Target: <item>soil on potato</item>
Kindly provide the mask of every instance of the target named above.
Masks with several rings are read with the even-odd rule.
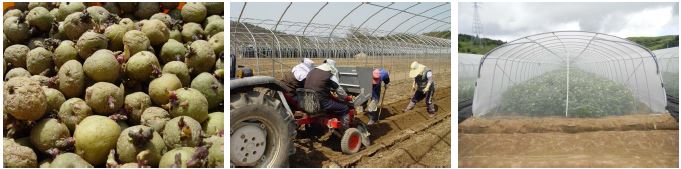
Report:
[[[523,118],[491,119],[471,118],[459,124],[458,167],[603,167],[678,167],[679,154],[678,149],[678,124],[674,118],[667,114],[658,114],[654,115],[633,115],[596,118]]]
[[[411,81],[402,80],[392,82],[387,91],[379,123],[368,127],[370,134],[371,146],[362,148],[358,153],[350,155],[343,154],[340,149],[340,139],[333,135],[329,140],[321,141],[317,139],[324,134],[326,127],[314,127],[305,131],[299,131],[295,141],[296,153],[289,157],[290,167],[388,167],[449,167],[451,163],[450,158],[451,147],[450,143],[451,125],[451,94],[449,86],[449,74],[435,74],[438,85],[433,100],[436,106],[437,114],[433,119],[428,117],[424,101],[419,102],[411,111],[403,111],[412,95],[411,90]],[[361,114],[356,117],[365,122],[369,121],[367,116]]]

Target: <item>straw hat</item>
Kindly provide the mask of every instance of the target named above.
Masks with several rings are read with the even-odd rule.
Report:
[[[414,78],[423,72],[425,70],[426,66],[418,63],[419,62],[413,61],[410,67],[409,76],[410,78]]]

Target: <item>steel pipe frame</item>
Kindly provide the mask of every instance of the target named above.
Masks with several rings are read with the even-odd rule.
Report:
[[[236,23],[230,34],[233,40],[230,44],[239,48],[231,51],[242,51],[246,52],[243,48],[250,47],[255,57],[260,58],[263,53],[271,56],[264,56],[272,59],[274,71],[275,55],[279,58],[283,58],[282,53],[286,53],[286,58],[297,50],[298,57],[303,57],[312,48],[317,57],[350,57],[351,53],[363,52],[370,56],[378,55],[382,57],[386,55],[396,56],[410,55],[414,56],[422,54],[429,55],[435,55],[448,58],[451,53],[450,46],[452,42],[448,39],[443,39],[420,35],[421,32],[439,30],[443,27],[449,25],[449,21],[439,26],[435,23],[443,23],[443,21],[433,18],[446,13],[442,11],[432,16],[423,16],[424,12],[417,14],[411,12],[390,7],[393,3],[386,6],[370,3],[362,3],[358,5],[349,12],[335,25],[313,23],[314,19],[324,8],[328,3],[318,10],[307,23],[291,22],[282,20],[293,3],[289,3],[285,10],[277,20],[255,19],[242,17],[246,4],[245,2],[239,17],[235,19]],[[362,28],[362,26],[376,15],[385,9],[401,11],[397,14],[406,13],[424,18],[419,24],[429,20],[434,22],[416,31],[417,35],[411,34],[392,34],[397,28],[389,32],[375,28]],[[355,28],[341,25],[345,18],[358,8],[366,4],[382,8],[366,19],[360,27]],[[353,30],[360,33],[344,38],[333,33],[338,29],[347,30]],[[253,32],[242,22],[268,29],[268,34]],[[256,58],[256,72],[260,72],[258,60]],[[372,36],[372,35],[385,33],[385,37]],[[247,31],[239,31],[240,26],[244,27]],[[362,30],[373,33],[367,36]],[[450,3],[445,3],[435,7],[440,7]],[[445,71],[449,66],[441,66]],[[411,30],[416,24],[406,30]],[[250,36],[248,41],[243,40]],[[436,61],[435,57],[430,61]],[[382,65],[383,58],[380,59]],[[329,35],[324,36],[325,32]],[[281,64],[280,68],[285,65]]]

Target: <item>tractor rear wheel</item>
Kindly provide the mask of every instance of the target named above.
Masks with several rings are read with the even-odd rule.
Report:
[[[288,157],[296,151],[291,139],[295,138],[295,124],[281,101],[276,98],[276,91],[267,89],[259,91],[248,91],[231,95],[230,114],[230,136],[231,143],[230,156],[230,160],[233,166],[240,167],[258,167],[256,168],[288,167]]]

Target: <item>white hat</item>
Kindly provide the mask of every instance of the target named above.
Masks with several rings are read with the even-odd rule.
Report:
[[[323,63],[325,64],[322,64],[316,67],[316,68],[321,69],[321,70],[330,72],[335,75],[337,72],[337,70],[334,65],[327,63]]]
[[[411,64],[410,68],[409,75],[410,78],[414,78],[423,72],[425,69],[426,68],[425,65],[423,65],[415,61]]]
[[[314,67],[314,61],[308,58],[304,58],[302,61],[302,63],[306,66],[311,69],[312,68]]]

